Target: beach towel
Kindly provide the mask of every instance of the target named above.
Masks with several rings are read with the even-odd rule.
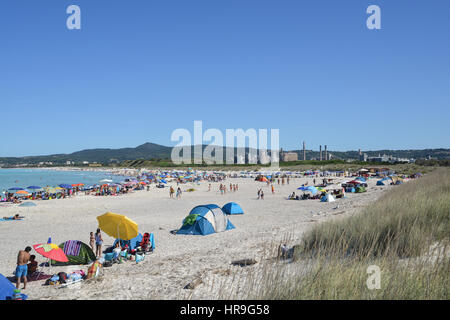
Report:
[[[0,221],[14,221],[23,220],[23,218],[15,219],[12,218],[14,217],[10,217],[8,218],[4,219],[6,218],[1,218]]]
[[[79,241],[75,240],[69,240],[64,243],[64,248],[63,250],[66,255],[77,256],[78,256],[80,252],[81,244]]]

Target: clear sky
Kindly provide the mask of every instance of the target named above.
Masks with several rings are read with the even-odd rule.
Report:
[[[146,142],[175,146],[169,139],[173,130],[184,127],[193,133],[193,120],[202,120],[204,129],[280,129],[280,145],[285,149],[300,149],[304,139],[309,150],[327,144],[329,150],[450,148],[450,0],[344,0],[279,0],[108,0],[1,0],[0,5],[0,156],[17,156],[75,152],[82,149],[133,147]],[[66,9],[71,3],[81,7],[81,30],[68,30]],[[368,30],[366,8],[373,4],[381,7],[381,30]]]

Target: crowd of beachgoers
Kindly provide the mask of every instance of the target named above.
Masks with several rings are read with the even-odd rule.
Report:
[[[77,204],[65,208],[71,212],[85,201],[78,194],[103,198],[107,196],[117,196],[131,193],[136,194],[123,204],[127,211],[139,216],[147,204],[146,193],[142,194],[143,198],[133,191],[149,191],[154,188],[158,188],[158,192],[149,192],[148,196],[154,194],[150,199],[153,207],[153,212],[161,212],[160,223],[165,224],[170,219],[169,212],[185,212],[186,205],[196,205],[200,199],[209,199],[220,193],[220,198],[239,199],[254,214],[265,213],[264,220],[278,221],[276,217],[285,214],[281,202],[277,202],[280,197],[274,197],[274,202],[261,208],[249,201],[252,187],[258,200],[266,199],[264,191],[275,196],[281,192],[289,191],[282,200],[318,200],[331,203],[334,199],[347,198],[345,193],[364,193],[369,183],[378,185],[397,185],[408,179],[422,176],[418,174],[410,176],[399,175],[391,171],[370,172],[366,170],[351,172],[338,171],[334,172],[313,170],[293,172],[287,171],[245,171],[237,172],[188,170],[184,171],[142,170],[120,182],[105,179],[94,185],[89,186],[80,183],[64,184],[54,187],[31,186],[27,188],[13,188],[5,190],[2,202],[12,202],[33,203],[37,200],[47,200],[73,198]],[[91,234],[90,245],[95,253],[90,266],[83,278],[92,277],[106,261],[104,257],[117,263],[122,260],[142,261],[148,251],[148,244],[154,242],[146,237],[154,233],[146,233],[143,244],[144,250],[130,248],[128,244],[119,242],[103,248],[98,246],[98,237],[102,237],[99,229],[95,235]],[[200,192],[197,197],[168,208],[159,192],[160,188],[168,188],[167,198],[172,198],[177,187],[177,200],[181,195],[181,187],[186,186],[193,190],[202,186],[206,193]],[[240,223],[239,229],[252,228],[265,229],[263,220],[258,220],[261,226],[256,221]],[[31,270],[36,271],[35,256],[27,260]],[[78,280],[80,269],[66,275]],[[59,206],[52,206],[48,218],[54,220],[55,216],[50,215],[54,210],[58,210]],[[168,236],[153,228],[159,237],[164,238]],[[166,241],[159,241],[162,246],[173,245]],[[15,215],[12,219],[20,220],[25,217]],[[140,222],[151,218],[140,216]],[[237,193],[242,183],[243,193]],[[85,208],[95,208],[90,204],[85,204]],[[173,253],[181,248],[171,247]],[[217,190],[212,189],[213,182],[217,186]],[[65,222],[69,216],[61,217]],[[156,222],[152,218],[151,227]],[[220,201],[219,198],[211,198],[215,201]],[[109,199],[101,202],[107,204]],[[285,211],[289,218],[289,211]],[[311,208],[317,206],[312,204]]]

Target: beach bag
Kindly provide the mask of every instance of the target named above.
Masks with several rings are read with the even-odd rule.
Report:
[[[138,263],[142,261],[143,261],[145,256],[143,255],[136,254],[136,263]]]

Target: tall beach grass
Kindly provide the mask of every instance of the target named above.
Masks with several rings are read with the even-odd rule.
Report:
[[[450,237],[450,168],[440,168],[418,179],[393,188],[372,204],[353,216],[322,223],[305,234],[300,244],[293,247],[293,260],[267,263],[259,268],[260,275],[246,278],[246,295],[238,298],[257,299],[429,299],[449,299],[450,275],[449,243]],[[371,273],[369,266],[377,266],[380,271],[380,287],[373,289],[367,283]]]

